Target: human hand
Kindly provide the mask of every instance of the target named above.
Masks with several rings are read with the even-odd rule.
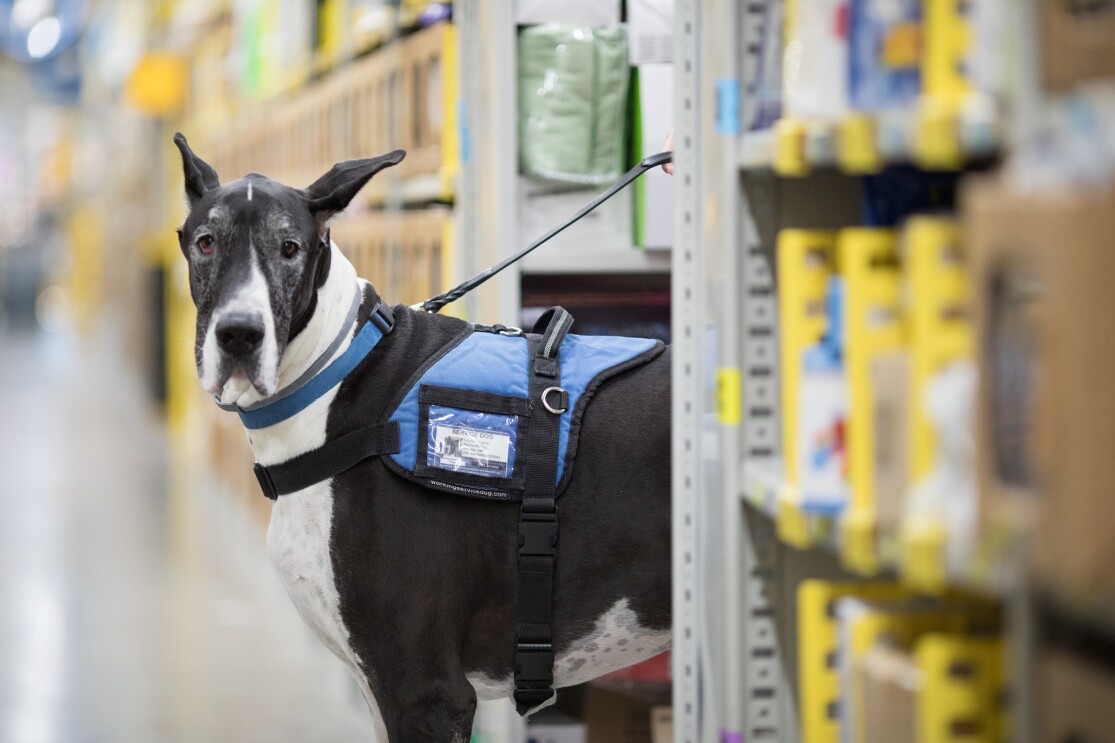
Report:
[[[666,140],[663,146],[663,151],[673,151],[674,130],[672,127],[669,132]],[[672,162],[661,165],[663,169],[667,174],[673,175],[674,171]]]

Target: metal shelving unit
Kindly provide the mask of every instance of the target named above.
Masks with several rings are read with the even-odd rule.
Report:
[[[798,743],[802,734],[799,714],[797,588],[804,579],[859,579],[841,561],[842,532],[835,519],[804,514],[788,497],[781,457],[777,283],[773,272],[775,235],[784,224],[832,229],[858,224],[861,207],[850,180],[865,171],[845,166],[838,143],[848,122],[785,122],[766,132],[741,132],[741,107],[750,105],[748,84],[759,62],[759,27],[765,4],[680,1],[677,6],[675,45],[677,57],[677,235],[674,258],[674,511],[675,713],[677,741]],[[1036,600],[1015,562],[969,571],[951,563],[944,568],[948,584],[996,597],[1004,611],[1011,670],[1012,723],[1016,741],[1034,741]],[[956,145],[966,161],[980,162],[1030,136],[1041,101],[1033,83],[1021,87],[1011,120],[1001,121],[984,109],[967,109],[955,123]],[[909,115],[870,121],[870,139],[883,163],[917,160],[921,123]],[[1036,38],[1037,5],[1027,0],[1014,10],[1021,38]],[[910,578],[911,565],[884,560],[883,573]],[[1036,65],[1037,52],[1020,53],[1028,65]],[[1037,81],[1035,68],[1019,70],[1019,74]]]

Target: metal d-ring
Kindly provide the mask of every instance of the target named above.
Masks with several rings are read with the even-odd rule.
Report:
[[[557,415],[563,414],[567,411],[567,407],[563,407],[559,409],[552,407],[548,400],[548,396],[553,392],[557,392],[560,395],[565,395],[565,389],[556,386],[552,386],[543,390],[541,397],[541,401],[546,410],[551,413]]]

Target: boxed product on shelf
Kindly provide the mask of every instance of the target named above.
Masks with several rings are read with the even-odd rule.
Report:
[[[1042,199],[1041,203],[1013,195],[999,182],[987,181],[971,185],[965,193],[964,230],[969,248],[974,298],[974,318],[978,340],[977,361],[980,370],[976,409],[975,444],[980,524],[984,539],[996,537],[996,532],[1028,533],[1036,522],[1039,503],[1034,467],[1035,435],[1034,400],[1038,366],[1039,319],[1048,264],[1070,223],[1066,214],[1053,219],[1051,213],[1065,211]]]
[[[782,414],[782,448],[788,483],[799,486],[803,453],[799,451],[799,413],[806,350],[819,344],[829,328],[826,297],[834,265],[835,234],[827,231],[785,229],[778,234],[777,261],[779,281],[780,351]]]
[[[668,685],[593,681],[585,686],[583,716],[588,730],[587,743],[647,743],[652,740],[653,711],[669,701],[670,690]]]
[[[922,82],[923,28],[923,4],[921,0],[850,0],[848,30],[849,60],[849,94],[852,107],[869,112],[906,108],[912,105],[921,91]]]
[[[660,705],[651,708],[651,739],[650,743],[673,743],[674,739],[674,729],[673,710],[672,706],[666,705]]]
[[[1115,76],[1115,46],[1110,42],[1115,35],[1115,6],[1104,2],[1065,2],[1061,0],[1042,0],[1038,28],[1040,32],[1042,71],[1045,85],[1054,90],[1065,90],[1078,83]]]
[[[782,115],[782,75],[785,31],[784,16],[784,6],[781,1],[745,5],[745,9],[752,17],[752,22],[757,28],[754,49],[755,63],[744,68],[750,76],[741,81],[742,89],[753,91],[750,95],[751,105],[745,107],[741,113],[745,117],[744,126],[745,131],[758,131],[770,128]]]
[[[1110,249],[1110,237],[1115,231],[1115,191],[1104,189],[1068,198],[1069,209],[1057,242],[1042,247],[1052,253],[1047,278],[1047,295],[1038,318],[1040,370],[1034,405],[1039,478],[1043,494],[1035,544],[1037,564],[1045,580],[1088,597],[1100,592],[1106,599],[1115,594],[1115,579],[1110,568],[1115,557],[1115,522],[1095,517],[1107,510],[1115,484],[1115,457],[1111,457],[1115,433],[1115,394],[1110,383],[1115,377],[1115,325],[1111,321],[1110,277],[1115,269],[1115,254]]]
[[[862,736],[850,739],[854,743],[918,743],[917,732],[917,695],[921,686],[922,678],[912,652],[877,644],[869,650],[857,667],[857,684],[861,691],[863,699],[871,701],[863,709]]]
[[[785,49],[782,69],[783,79],[783,103],[786,116],[838,119],[848,111],[848,41],[847,32],[848,0],[785,0],[784,20],[785,36]]]
[[[551,23],[559,23],[604,26],[618,24],[621,20],[621,0],[564,0],[558,3],[551,0],[519,0],[515,4],[515,22],[520,25]]]
[[[882,649],[911,654],[910,659],[917,671],[917,678],[906,678],[909,690],[915,694],[909,701],[915,705],[923,690],[921,669],[917,665],[916,655],[920,638],[931,633],[947,632],[962,635],[995,633],[998,629],[998,614],[987,605],[957,600],[930,600],[911,598],[901,601],[873,601],[850,596],[837,600],[835,607],[839,635],[837,655],[840,672],[841,695],[840,714],[841,740],[851,743],[863,743],[872,735],[871,711],[879,702],[863,684],[867,659],[873,651]],[[917,722],[918,715],[908,718],[902,715],[903,725],[907,721]]]
[[[547,243],[545,250],[558,251],[565,249],[621,250],[630,252],[634,245],[633,224],[634,192],[629,188],[622,190],[596,209]],[[518,245],[526,245],[568,219],[599,194],[602,189],[595,187],[590,188],[563,186],[540,182],[527,178],[520,178],[518,191],[519,231]]]
[[[909,389],[909,444],[910,488],[906,504],[907,526],[915,531],[943,526],[952,537],[948,543],[955,548],[968,543],[975,526],[976,503],[973,444],[971,434],[971,412],[974,407],[976,377],[973,356],[974,337],[970,315],[970,285],[959,224],[949,217],[919,216],[907,221],[903,233],[903,252],[907,281],[905,312],[909,330],[910,352]]]
[[[629,38],[629,57],[631,66],[636,66],[651,63],[673,63],[674,27],[674,0],[626,0],[626,15]]]
[[[1055,648],[1045,650],[1038,661],[1037,678],[1038,687],[1036,716],[1038,723],[1037,743],[1061,743],[1072,740],[1076,743],[1098,743],[1109,740],[1115,727],[1115,670],[1102,661]]]
[[[635,125],[638,158],[643,158],[660,152],[673,125],[673,64],[645,63],[635,68],[632,78],[637,105]],[[671,247],[674,241],[674,181],[672,176],[657,168],[640,177],[634,184],[634,245],[647,248],[660,249]]]
[[[880,581],[860,583],[806,580],[798,587],[797,622],[799,705],[803,743],[836,743],[840,734],[839,712],[841,705],[840,671],[836,661],[840,635],[835,605],[841,598],[854,597],[874,601],[901,601],[908,593],[897,583]]]
[[[798,635],[799,697],[803,743],[883,741],[873,726],[880,718],[909,733],[911,704],[916,708],[912,716],[918,741],[948,740],[948,730],[964,729],[980,730],[988,736],[982,740],[1000,740],[1003,723],[1003,642],[999,636],[1000,618],[995,606],[960,597],[931,600],[916,597],[900,585],[889,582],[848,583],[810,580],[802,582],[798,590]],[[894,687],[896,680],[866,667],[873,650],[880,648],[908,656],[896,658],[903,673],[893,691],[907,707],[906,713],[879,714],[877,698],[868,696],[868,677]]]
[[[894,429],[897,417],[891,414],[892,406],[884,406],[879,397],[879,380],[889,371],[901,368],[905,354],[905,335],[900,305],[902,281],[896,235],[892,230],[875,228],[851,228],[838,232],[836,248],[837,267],[845,286],[844,355],[850,403],[848,425],[848,473],[851,501],[850,518],[875,514],[877,500],[896,497],[898,493],[881,491],[876,480],[877,469],[892,467],[897,458],[895,449],[902,439],[901,432]]]
[[[1115,461],[1110,452],[1115,436],[1115,396],[1108,381],[1115,375],[1115,346],[1110,319],[1110,288],[1106,279],[1115,266],[1108,239],[1115,226],[1115,197],[1108,187],[1016,194],[999,184],[987,183],[971,188],[967,218],[976,260],[979,303],[981,380],[979,437],[980,475],[984,487],[981,512],[990,528],[1002,525],[1022,531],[1034,528],[1033,565],[1043,585],[1085,600],[1110,597],[1115,591],[1110,565],[1115,557],[1115,524],[1095,516],[1105,510],[1115,482]]]
[[[624,145],[629,71],[626,33],[622,26],[598,27],[551,23],[522,28],[518,37],[518,130],[520,173],[536,179],[557,183],[599,186],[611,183],[623,172],[625,156]]]

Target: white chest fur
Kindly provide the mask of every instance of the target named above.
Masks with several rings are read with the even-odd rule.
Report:
[[[378,741],[387,741],[386,729],[359,658],[350,645],[348,632],[340,613],[340,598],[334,577],[331,555],[331,532],[334,500],[330,481],[326,481],[281,497],[274,504],[267,539],[270,559],[299,614],[325,646],[347,665],[356,679],[374,717]],[[291,366],[279,373],[285,378],[294,378],[322,351],[316,346],[327,345],[339,330],[356,284],[355,271],[334,246],[330,274],[319,296],[319,308],[307,327],[304,336],[307,340],[296,339],[284,356],[283,364]],[[248,432],[258,463],[269,465],[284,461],[320,446],[325,442],[329,408],[336,393],[335,389],[329,391],[294,417],[269,427]],[[336,353],[341,353],[348,345],[347,339]]]

